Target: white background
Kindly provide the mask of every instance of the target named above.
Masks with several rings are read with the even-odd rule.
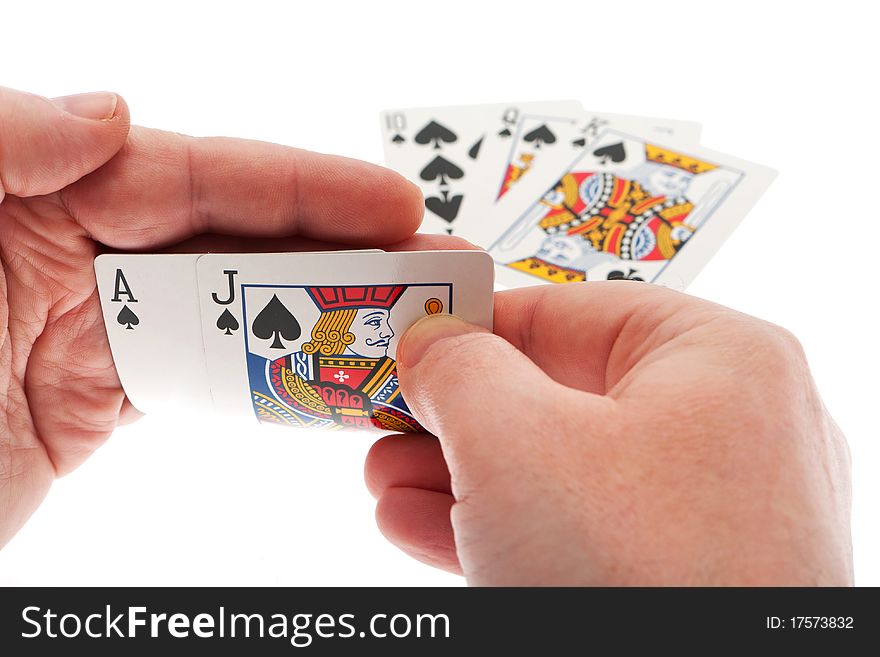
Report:
[[[691,288],[690,292],[787,326],[802,339],[827,406],[850,440],[854,469],[854,532],[857,584],[880,585],[880,475],[877,294],[875,276],[878,247],[876,65],[879,60],[872,3],[672,2],[462,2],[162,3],[77,3],[4,2],[0,8],[0,84],[52,96],[107,88],[125,95],[136,123],[199,135],[241,135],[380,162],[378,112],[384,108],[444,104],[575,98],[592,110],[701,120],[705,146],[775,167],[781,175]],[[80,470],[58,482],[34,518],[0,554],[0,584],[314,584],[460,584],[460,579],[413,562],[384,541],[373,523],[373,503],[362,483],[362,462],[372,438],[358,435],[309,435],[183,416],[150,418],[120,431]]]

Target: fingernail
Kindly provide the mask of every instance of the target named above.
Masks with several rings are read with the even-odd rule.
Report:
[[[115,93],[107,92],[92,92],[55,98],[51,101],[57,106],[69,113],[82,118],[97,120],[106,120],[112,118],[116,109],[118,98]]]
[[[409,328],[399,342],[397,350],[397,361],[405,367],[411,367],[417,365],[431,346],[439,340],[475,332],[481,329],[465,322],[454,315],[444,314],[438,314],[422,318]]]

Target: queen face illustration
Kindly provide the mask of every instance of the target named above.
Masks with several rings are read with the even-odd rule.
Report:
[[[395,334],[390,324],[390,310],[379,308],[364,308],[358,310],[349,330],[355,337],[355,341],[347,347],[349,351],[360,356],[371,358],[379,358],[387,356],[390,341]]]

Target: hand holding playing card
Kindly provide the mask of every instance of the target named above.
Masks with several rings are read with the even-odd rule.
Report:
[[[378,500],[377,519],[382,532],[403,550],[428,564],[465,574],[472,585],[843,585],[852,583],[852,551],[849,524],[849,456],[845,440],[823,406],[797,341],[783,329],[716,305],[644,283],[618,281],[513,290],[495,294],[495,335],[448,316],[423,319],[405,334],[398,349],[401,388],[416,418],[440,440],[428,436],[386,437],[373,446],[366,465],[367,484]]]
[[[321,241],[362,245],[390,244],[405,239],[417,229],[424,209],[418,189],[390,171],[361,162],[262,143],[219,138],[195,139],[176,134],[130,126],[126,102],[111,92],[50,100],[0,87],[0,247],[3,277],[0,295],[0,388],[4,402],[0,418],[0,547],[6,543],[41,501],[53,479],[72,470],[106,439],[120,419],[137,416],[127,404],[115,370],[101,316],[93,263],[101,244],[114,249],[147,250],[168,247],[197,236],[203,246],[224,247],[223,235],[232,236],[237,250],[248,251],[247,238],[282,238],[286,251]],[[136,331],[140,319],[134,307],[116,317],[122,326]],[[235,319],[224,316],[221,328],[232,331]]]

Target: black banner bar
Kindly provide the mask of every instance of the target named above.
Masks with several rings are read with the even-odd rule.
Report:
[[[218,588],[214,589],[116,588],[65,589],[5,588],[0,601],[0,651],[5,655],[64,654],[73,649],[90,655],[205,654],[231,646],[237,654],[260,655],[310,654],[335,655],[379,651],[384,655],[447,655],[458,649],[491,646],[493,653],[504,650],[514,654],[581,654],[600,647],[625,655],[651,647],[675,650],[677,654],[704,654],[757,647],[789,650],[802,648],[843,650],[880,645],[880,596],[877,589],[417,589],[316,588],[292,589]]]

